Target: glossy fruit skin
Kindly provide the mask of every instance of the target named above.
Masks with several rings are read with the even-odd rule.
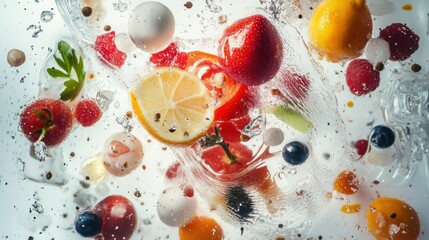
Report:
[[[359,96],[365,95],[377,89],[380,83],[380,72],[374,69],[374,67],[368,60],[364,59],[356,59],[351,61],[348,66],[346,72],[346,82],[352,94]]]
[[[97,52],[101,55],[102,59],[113,65],[113,66],[120,67],[124,64],[126,57],[127,57],[125,53],[117,49],[116,45],[114,41],[115,36],[115,32],[111,30],[111,32],[98,36],[95,43],[94,48]]]
[[[389,197],[381,197],[372,202],[369,206],[367,214],[367,221],[368,229],[376,240],[417,240],[420,234],[420,221],[417,212],[408,204],[401,200]]]
[[[224,33],[219,43],[218,55],[220,64],[225,73],[234,81],[246,85],[260,85],[272,79],[279,69],[282,59],[283,51],[281,39],[276,29],[268,19],[261,15],[254,15],[238,20],[225,29]]]
[[[102,226],[102,220],[100,216],[91,211],[86,210],[81,212],[77,215],[74,225],[75,223],[75,228],[76,230],[81,236],[86,237],[93,237],[97,235],[101,232]]]
[[[85,100],[79,101],[77,105],[76,106],[75,111],[74,113],[77,121],[84,127],[88,127],[94,125],[101,118],[102,114],[102,112],[100,108],[94,100],[87,99]]]
[[[309,155],[309,151],[306,145],[302,143],[297,141],[293,141],[285,145],[282,152],[283,159],[288,163],[292,165],[299,165],[305,162]]]
[[[188,52],[187,56],[188,56],[186,69],[198,75],[206,87],[213,93],[215,100],[221,104],[215,110],[215,121],[229,121],[233,119],[244,117],[248,114],[249,110],[255,103],[255,99],[250,92],[248,86],[233,81],[230,77],[225,74],[220,66],[218,57],[212,54],[198,51]],[[224,79],[224,83],[222,87],[213,86],[210,82],[216,74],[223,74]],[[203,70],[203,72],[199,71]]]
[[[184,226],[179,228],[179,240],[220,240],[224,239],[224,234],[222,229],[218,223],[213,219],[207,217],[197,216],[191,222]]]
[[[359,188],[358,185],[359,183],[357,178],[355,174],[351,171],[346,170],[346,171],[341,172],[337,177],[334,183],[334,189],[336,192],[344,194],[349,195],[353,194],[357,192]]]
[[[241,140],[241,131],[246,125],[250,123],[251,119],[247,114],[246,116],[239,118],[234,119],[230,121],[220,121],[215,123],[215,124],[219,130],[222,137],[224,141],[228,143],[235,142],[240,142]],[[212,129],[209,129],[208,134],[214,134],[214,128],[210,128]]]
[[[367,151],[368,147],[368,141],[364,139],[359,139],[361,140],[356,141],[354,145],[357,153],[359,156],[363,156]]]
[[[388,127],[380,125],[374,127],[372,131],[371,130],[370,139],[371,145],[377,148],[384,149],[389,147],[393,145],[395,141],[395,133]]]
[[[118,195],[110,195],[95,205],[93,209],[94,213],[100,216],[103,222],[101,233],[105,239],[130,239],[137,225],[137,215],[134,207],[132,203],[126,198],[122,196]]]
[[[400,23],[393,23],[380,31],[380,37],[389,43],[390,53],[391,51],[390,60],[395,61],[400,61],[405,60],[411,57],[411,55],[417,51],[419,47],[419,43],[420,37],[412,30],[404,24]]]
[[[184,52],[179,52],[179,49],[176,43],[172,42],[167,48],[159,52],[152,54],[150,58],[150,62],[156,66],[161,67],[167,67],[172,66],[184,69],[186,66],[187,60],[188,58],[186,53]]]
[[[225,153],[223,149],[218,145],[205,149],[202,154],[201,157],[203,160],[214,172],[222,174],[230,174],[238,172],[246,168],[247,164],[251,161],[253,157],[252,155],[252,151],[243,144],[239,143],[231,142],[233,143],[229,143],[229,148],[231,152],[237,159],[237,163],[232,163]]]
[[[315,9],[310,19],[308,27],[309,40],[310,46],[314,48],[321,56],[332,62],[337,62],[342,60],[355,58],[360,56],[367,43],[371,37],[372,33],[372,18],[365,0],[345,0],[341,1],[331,0],[322,0]]]
[[[36,115],[33,111],[38,111],[42,113],[44,108],[49,110],[52,114],[52,127],[47,130],[45,136],[41,141],[45,143],[47,147],[52,147],[57,145],[64,141],[70,132],[72,127],[72,121],[73,117],[70,109],[65,103],[59,100],[49,99],[40,99],[33,102],[29,105],[21,112],[19,125],[27,139],[32,142],[36,142],[40,138],[40,133],[34,132],[40,129],[45,125],[45,122]]]

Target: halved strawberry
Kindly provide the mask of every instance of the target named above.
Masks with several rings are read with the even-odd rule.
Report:
[[[125,53],[117,49],[116,45],[114,41],[115,36],[115,32],[111,30],[111,32],[98,36],[96,40],[94,48],[101,55],[102,59],[115,66],[120,67],[124,64],[126,57],[127,57]]]
[[[39,99],[29,105],[21,112],[19,124],[26,138],[33,142],[40,140],[50,147],[60,144],[68,135],[72,127],[72,114],[70,108],[63,102],[59,100],[49,99]]]
[[[233,81],[246,85],[259,85],[271,80],[278,71],[281,63],[283,51],[281,39],[276,29],[268,19],[261,15],[255,15],[241,19],[235,22],[230,26],[226,28],[219,44],[218,54],[220,63],[224,71]]]

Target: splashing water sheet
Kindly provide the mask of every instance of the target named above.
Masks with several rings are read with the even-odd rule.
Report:
[[[320,58],[310,43],[307,25],[320,0],[250,0],[246,1],[216,0],[195,1],[57,0],[53,1],[11,1],[2,5],[2,20],[0,97],[2,101],[0,141],[5,151],[1,159],[0,180],[1,210],[5,217],[0,220],[0,239],[83,239],[77,216],[87,210],[102,217],[103,227],[94,239],[198,239],[211,218],[219,225],[208,230],[214,239],[363,239],[373,239],[368,214],[375,210],[369,205],[381,196],[401,199],[414,208],[419,218],[419,239],[427,239],[429,230],[429,136],[428,1],[366,0],[373,22],[371,40],[359,58],[367,58],[380,75],[380,83],[375,90],[363,96],[353,95],[346,82],[346,72],[351,59],[335,63]],[[238,20],[258,14],[271,23],[280,40],[275,47],[282,53],[276,71],[265,84],[241,86],[239,104],[245,111],[228,118],[219,113],[230,93],[224,89],[237,87],[226,74],[220,43],[225,30]],[[21,113],[33,102],[41,98],[61,99],[71,111],[70,131],[62,142],[53,146],[38,141],[31,143],[26,137]],[[407,59],[398,62],[388,58],[396,54],[380,36],[380,31],[393,23],[404,23],[419,36],[418,49]],[[83,127],[89,120],[83,114],[94,117],[97,111],[78,113],[79,104],[88,98],[98,107],[101,117],[88,127]],[[19,49],[26,54],[22,65],[11,67],[8,54],[11,49]],[[344,171],[354,173],[357,178],[342,183],[338,176]],[[378,131],[376,126],[386,126],[394,135],[394,142]],[[38,111],[43,119],[56,118],[56,110]],[[233,50],[245,41],[237,35],[229,38]],[[338,186],[358,184],[351,188],[353,194],[344,194]],[[404,226],[391,224],[389,228],[393,237]],[[357,145],[360,140],[370,142],[359,152]],[[399,212],[389,212],[389,218],[400,219]],[[152,91],[139,90],[147,85]],[[261,44],[270,44],[266,37]],[[164,75],[172,79],[162,80]]]

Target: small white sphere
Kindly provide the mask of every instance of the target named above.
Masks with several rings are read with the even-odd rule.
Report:
[[[91,158],[84,162],[82,166],[81,173],[82,176],[87,180],[92,182],[96,182],[100,181],[104,177],[106,173],[106,169],[104,164],[103,161],[100,156],[96,156],[96,157]]]
[[[126,132],[121,132],[114,134],[107,139],[104,145],[103,151],[103,155],[104,163],[107,169],[112,175],[119,176],[123,176],[128,174],[132,171],[137,168],[141,161],[143,156],[143,149],[141,141],[131,134]]]
[[[136,46],[146,52],[151,53],[155,53],[163,50],[169,46],[173,38],[175,27],[175,20],[173,15],[169,8],[159,2],[149,1],[150,2],[145,2],[137,6],[133,11],[129,19],[128,26],[129,35]]]
[[[365,55],[368,60],[374,65],[380,62],[384,63],[389,59],[391,54],[390,49],[388,42],[383,39],[379,38],[374,38],[369,40],[365,49]]]
[[[284,138],[284,133],[281,129],[277,128],[269,128],[268,130],[267,128],[263,134],[263,141],[266,145],[271,146],[277,146],[281,144],[283,142]]]
[[[183,226],[190,222],[196,214],[197,206],[197,202],[195,196],[189,197],[185,196],[184,190],[177,186],[171,187],[164,190],[158,200],[157,205],[157,212],[160,219],[164,224],[174,227],[178,227]]]

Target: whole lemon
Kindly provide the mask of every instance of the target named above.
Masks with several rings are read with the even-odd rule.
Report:
[[[308,28],[310,46],[316,50],[321,57],[325,57],[328,61],[335,62],[343,60],[355,58],[361,55],[363,50],[372,34],[372,22],[371,15],[367,6],[365,0],[323,0],[315,9],[311,17]]]

